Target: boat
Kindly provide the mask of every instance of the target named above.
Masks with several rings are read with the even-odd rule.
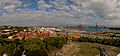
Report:
[[[110,30],[120,30],[120,27],[109,27]]]

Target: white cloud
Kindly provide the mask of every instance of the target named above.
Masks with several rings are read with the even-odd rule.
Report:
[[[0,0],[0,4],[4,3],[8,3],[17,4],[21,5],[19,4],[23,3],[18,0]]]
[[[46,4],[41,4],[43,5],[38,5],[39,9],[44,10],[53,6]]]
[[[0,9],[3,9],[10,13],[14,13],[16,7],[22,6],[20,5],[23,3],[17,0],[0,0]],[[7,4],[9,5],[6,5]]]
[[[3,8],[9,12],[14,12],[14,7],[15,9],[16,5],[10,5]]]
[[[96,21],[94,20],[98,21],[96,19],[89,17],[84,16],[86,15],[82,15],[79,17],[75,17],[71,14],[67,13],[63,11],[57,11],[53,10],[55,11],[49,13],[41,10],[42,11],[36,11],[32,13],[33,12],[28,12],[24,11],[24,13],[20,14],[16,14],[18,13],[10,15],[6,14],[4,14],[2,18],[5,18],[0,22],[4,25],[8,24],[13,25],[33,25],[31,26],[36,25],[54,25],[58,26],[58,25],[73,24],[89,24],[90,26],[91,21],[93,24],[95,22],[92,22],[93,20]],[[49,15],[50,14],[50,16],[46,16]]]
[[[71,10],[77,13],[80,13],[81,11],[82,10],[78,7],[74,5],[70,5],[70,7],[73,9]]]
[[[38,1],[38,7],[40,10],[44,10],[51,7],[53,6],[51,5],[46,4],[43,0],[39,0],[41,1]]]
[[[109,25],[116,25],[120,23],[120,22],[118,22],[120,18],[119,15],[120,17],[120,11],[119,13],[120,7],[120,0],[75,0],[73,1],[77,3],[75,4],[80,4],[81,3],[86,10],[84,11],[83,9],[84,13],[87,11],[87,13],[91,12],[104,19],[105,20],[104,23],[105,25],[107,23]],[[113,23],[111,24],[111,22],[115,22]],[[107,22],[106,23],[106,21],[107,21]]]
[[[0,3],[0,8],[4,8],[7,11],[11,13],[9,14],[3,13],[3,16],[1,18],[2,20],[0,22],[2,22],[2,24],[6,24],[19,25],[30,25],[28,24],[33,25],[47,25],[52,24],[50,25],[59,24],[81,24],[79,23],[84,24],[95,24],[93,23],[98,22],[103,25],[116,25],[120,23],[119,20],[120,22],[120,0],[69,0],[73,2],[73,4],[67,5],[67,0],[59,0],[53,1],[51,0],[50,3],[51,4],[46,4],[44,0],[40,0],[37,5],[40,10],[36,11],[30,11],[28,10],[32,10],[27,8],[23,9],[18,9],[16,10],[21,12],[17,13],[15,11],[16,6],[17,7],[22,6],[20,1],[16,0],[1,0]],[[100,17],[101,18],[96,18],[88,16],[85,15],[89,13],[92,13]],[[60,10],[56,10],[54,9],[49,12],[46,12],[45,10],[51,7],[53,6],[58,9]],[[10,5],[2,5],[5,3],[10,3]],[[27,6],[30,4],[25,4],[25,6]],[[80,6],[81,5],[83,6]],[[68,11],[65,11],[66,10]],[[103,19],[105,20],[102,20]]]

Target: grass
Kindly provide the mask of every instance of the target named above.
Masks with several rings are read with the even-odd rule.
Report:
[[[112,50],[117,53],[120,53],[120,47],[109,46],[108,48]]]
[[[93,46],[86,44],[80,43],[79,46],[80,49],[79,52],[74,53],[77,55],[75,56],[94,56],[100,54],[99,48],[98,50],[95,46]]]

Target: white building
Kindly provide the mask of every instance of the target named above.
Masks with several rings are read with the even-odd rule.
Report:
[[[12,39],[14,37],[10,36],[9,35],[8,39]]]

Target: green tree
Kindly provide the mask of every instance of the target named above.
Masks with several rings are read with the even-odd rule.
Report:
[[[7,35],[3,35],[2,33],[1,38],[8,38],[8,36]]]
[[[29,39],[25,40],[25,41],[23,45],[24,47],[25,52],[26,50],[26,55],[29,56],[45,56],[46,55],[45,52],[46,54],[45,49],[45,44],[44,43],[41,39],[35,38],[34,39],[28,40]]]
[[[44,42],[45,40],[47,50],[49,50],[49,51],[54,49],[57,48],[61,48],[66,42],[67,44],[67,40],[63,37],[51,37],[49,38],[45,38]]]
[[[4,50],[2,46],[0,46],[0,56],[2,56],[4,52]]]
[[[7,53],[8,55],[9,56],[13,56],[14,48],[15,50],[16,46],[15,44],[10,44],[12,43],[4,45],[4,47],[2,49],[2,53]]]

